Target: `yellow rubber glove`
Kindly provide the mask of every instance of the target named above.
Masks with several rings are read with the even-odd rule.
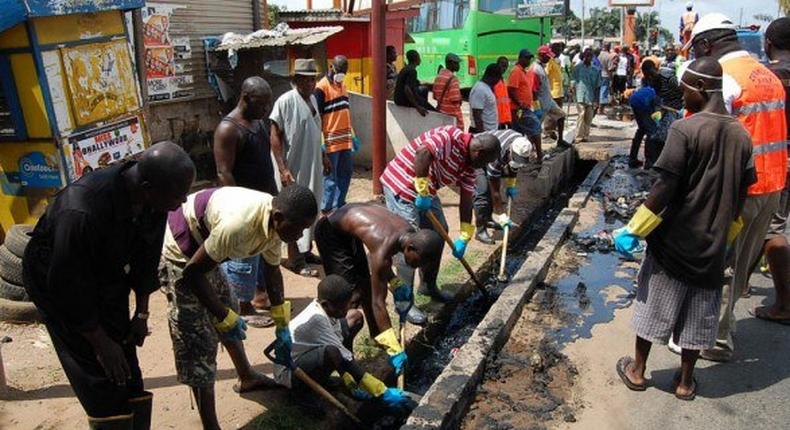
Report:
[[[376,342],[386,349],[387,354],[391,356],[401,353],[403,350],[398,340],[394,328],[389,328],[389,329],[381,333],[373,339],[376,341]]]
[[[507,177],[504,182],[506,187],[516,187],[517,183],[517,178],[515,177]]]
[[[360,381],[359,386],[364,390],[373,396],[378,398],[382,396],[387,389],[386,385],[380,380],[368,373],[365,373]]]
[[[660,121],[662,117],[662,115],[661,111],[655,111],[651,116],[652,119],[656,122]]]
[[[358,386],[353,376],[347,372],[344,372],[341,376],[341,378],[343,382],[347,389],[351,392],[352,392],[359,387]]]
[[[231,309],[228,309],[228,313],[225,318],[221,321],[215,323],[214,326],[220,333],[224,333],[230,330],[235,327],[240,317],[238,314]]]
[[[291,301],[285,301],[280,305],[275,305],[271,307],[271,316],[274,321],[277,328],[282,328],[287,327],[291,317]]]
[[[414,180],[415,190],[418,195],[425,196],[429,196],[430,192],[429,191],[429,179],[426,177],[415,177]]]
[[[740,233],[744,225],[744,221],[742,217],[739,216],[737,219],[732,222],[729,228],[726,240],[726,244],[730,247],[732,244]]]
[[[397,289],[405,284],[399,277],[393,277],[388,283],[388,288],[390,292],[394,292]]]
[[[632,234],[644,238],[647,236],[663,221],[662,218],[655,214],[643,204],[638,209],[627,225],[627,229]]]
[[[460,238],[465,241],[468,242],[471,240],[474,234],[475,230],[474,226],[470,223],[462,222],[460,226]]]

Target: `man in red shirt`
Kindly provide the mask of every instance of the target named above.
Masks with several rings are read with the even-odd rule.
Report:
[[[459,81],[455,75],[460,69],[460,59],[456,54],[450,53],[445,56],[445,66],[439,73],[435,79],[433,86],[433,96],[437,103],[437,108],[439,112],[456,117],[456,126],[463,130],[464,128],[464,122],[461,107],[463,99],[460,89]]]
[[[511,101],[511,106],[514,130],[527,136],[535,147],[538,161],[542,161],[543,156],[541,144],[541,122],[532,110],[536,81],[534,73],[528,68],[534,56],[527,48],[520,50],[517,64],[513,69],[508,80],[508,90]]]
[[[492,135],[471,135],[454,126],[444,126],[427,131],[411,142],[388,164],[381,178],[388,209],[404,218],[416,228],[434,228],[424,213],[430,210],[447,230],[441,202],[436,194],[442,186],[457,185],[460,193],[459,216],[461,223],[461,233],[454,246],[453,255],[457,258],[462,258],[475,230],[471,223],[476,174],[475,170],[483,167],[497,159],[500,152],[500,141]],[[451,301],[453,297],[440,290],[436,284],[440,260],[437,258],[430,264],[423,267],[419,292],[430,296],[440,301]],[[406,285],[413,286],[415,270],[399,255],[396,263],[398,275]],[[423,324],[426,318],[413,306],[406,317],[412,324]]]

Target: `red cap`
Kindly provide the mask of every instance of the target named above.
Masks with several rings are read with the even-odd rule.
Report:
[[[538,55],[543,54],[547,55],[551,58],[554,58],[555,56],[551,49],[549,45],[542,45],[538,50]]]

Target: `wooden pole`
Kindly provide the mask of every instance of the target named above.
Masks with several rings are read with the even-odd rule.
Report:
[[[426,211],[426,215],[433,226],[435,231],[437,231],[451,248],[454,249],[454,245],[452,240],[444,229],[442,225],[431,211]],[[458,259],[469,274],[477,288],[479,289],[484,296],[488,296],[488,292],[486,291],[484,286],[477,277],[474,271],[464,258]]]
[[[497,277],[499,281],[503,282],[507,281],[507,277],[505,273],[508,243],[509,233],[510,228],[507,224],[503,229],[503,238],[499,273]],[[508,197],[507,214],[508,218],[510,218],[511,214],[512,198]]]

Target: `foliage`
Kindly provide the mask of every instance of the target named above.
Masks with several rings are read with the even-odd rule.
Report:
[[[780,8],[786,16],[790,16],[790,0],[779,0],[779,6]]]
[[[275,27],[279,22],[279,15],[281,11],[285,11],[287,7],[278,5],[272,3],[268,3],[268,20],[270,29]]]
[[[585,17],[585,37],[593,38],[616,37],[620,34],[620,8],[597,7],[590,9],[590,15]],[[635,25],[636,37],[639,42],[646,41],[649,34],[651,35],[651,46],[656,44],[656,35],[661,35],[666,42],[673,40],[673,33],[661,25],[661,19],[656,11],[637,13]],[[566,17],[556,18],[553,22],[555,34],[562,37],[571,38],[577,38],[581,36],[581,19],[572,12]],[[648,17],[651,31],[648,33]]]

